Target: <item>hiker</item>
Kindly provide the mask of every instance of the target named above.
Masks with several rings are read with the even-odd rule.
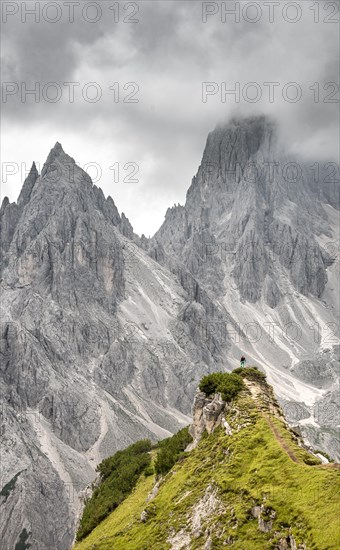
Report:
[[[240,360],[240,365],[242,369],[245,365],[246,361],[246,360],[244,356],[242,356]]]

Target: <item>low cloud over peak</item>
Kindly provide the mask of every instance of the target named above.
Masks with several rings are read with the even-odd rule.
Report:
[[[7,136],[3,149],[3,161],[16,164],[19,169],[5,172],[2,194],[16,200],[24,177],[34,158],[41,164],[46,159],[46,145],[58,140],[83,168],[86,164],[90,174],[107,195],[113,196],[119,208],[126,212],[137,232],[151,234],[159,227],[168,205],[184,201],[187,188],[200,162],[207,134],[218,124],[236,116],[269,115],[277,120],[281,134],[287,145],[308,159],[336,160],[338,152],[338,34],[337,13],[328,6],[335,3],[315,2],[313,10],[309,2],[283,2],[273,10],[258,2],[143,2],[128,3],[92,2],[74,8],[73,15],[69,2],[58,2],[59,11],[48,2],[41,3],[38,12],[29,15],[28,9],[34,10],[35,2],[18,3],[18,13],[2,12],[3,34],[7,44],[3,50],[3,130]]]

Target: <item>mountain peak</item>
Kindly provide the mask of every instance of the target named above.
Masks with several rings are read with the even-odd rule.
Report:
[[[64,151],[60,142],[57,141],[54,146],[51,150],[51,152],[56,152],[54,153],[59,154],[63,152],[64,152]]]
[[[216,128],[223,128],[233,126],[253,128],[260,126],[270,126],[275,127],[276,123],[274,119],[267,115],[261,114],[263,115],[241,116],[235,116],[231,118],[228,122],[224,123],[218,123]]]
[[[2,213],[5,209],[10,203],[9,199],[6,195],[3,200],[1,205],[0,212]]]
[[[241,157],[238,161],[242,163],[247,161],[260,150],[264,149],[267,153],[272,148],[276,140],[277,134],[277,126],[275,121],[269,117],[262,114],[257,116],[241,117],[233,117],[228,123],[221,123],[217,125],[214,131],[209,134],[205,153],[209,156],[213,153],[212,149],[221,148],[229,151],[229,156],[227,160],[230,162],[234,148],[236,148],[237,152]]]
[[[24,207],[29,201],[34,187],[39,175],[35,162],[33,162],[30,171],[27,176],[24,183],[19,196],[18,201],[18,205]]]
[[[53,147],[50,151],[48,158],[51,157],[54,159],[58,158],[60,155],[65,154],[65,153],[62,146],[60,142],[57,141]]]
[[[50,160],[51,162],[57,158],[62,154],[66,154],[65,153],[60,142],[57,141],[53,147],[50,151],[49,156],[48,154],[47,160],[46,162]]]
[[[29,174],[29,175],[31,174],[38,175],[38,172],[35,162],[33,161]]]
[[[276,122],[272,117],[265,115],[255,115],[246,117],[238,116],[234,116],[226,122],[222,122],[218,123],[213,131],[209,135],[217,134],[220,135],[226,134],[230,137],[236,132],[253,139],[257,138],[265,138],[266,135],[277,135],[278,131]]]
[[[73,164],[75,163],[74,159],[73,159],[67,155],[63,149],[61,144],[57,141],[52,149],[51,149],[46,161],[44,165],[41,174],[42,178],[43,177],[49,172],[50,168],[54,163],[56,160],[62,158],[66,159],[68,163],[72,163]]]

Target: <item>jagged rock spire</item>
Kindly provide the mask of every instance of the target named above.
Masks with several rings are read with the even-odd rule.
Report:
[[[18,199],[18,206],[23,207],[29,202],[33,188],[39,176],[38,170],[37,170],[35,162],[33,162],[32,166],[28,175],[24,183]]]
[[[44,165],[41,174],[42,178],[43,177],[48,173],[49,169],[54,162],[62,156],[66,157],[68,162],[74,163],[74,159],[73,159],[67,155],[63,149],[61,144],[57,141],[54,146],[51,150]]]

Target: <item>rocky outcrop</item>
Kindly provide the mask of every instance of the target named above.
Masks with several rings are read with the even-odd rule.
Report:
[[[8,263],[9,257],[15,255],[14,251],[10,253],[10,245],[16,228],[25,206],[29,201],[34,187],[39,175],[35,163],[33,162],[31,169],[24,183],[18,199],[17,203],[10,203],[7,197],[4,198],[0,211],[0,233],[1,237],[0,242],[0,273]]]
[[[251,511],[253,517],[258,519],[258,527],[259,531],[266,533],[271,531],[273,527],[273,521],[276,516],[276,512],[269,508],[267,508],[263,505],[259,506],[254,506]]]
[[[331,348],[322,350],[321,353],[316,353],[314,357],[309,359],[305,359],[299,362],[291,368],[291,372],[297,377],[308,384],[312,384],[320,389],[329,390],[337,382],[340,369],[340,347],[335,345]],[[336,329],[334,325],[334,329],[334,333]]]
[[[181,529],[176,532],[175,529],[171,529],[167,542],[171,544],[171,550],[178,550],[190,547],[192,541],[202,536],[205,536],[205,542],[203,547],[207,550],[212,547],[212,540],[210,534],[210,530],[205,528],[204,526],[212,517],[225,512],[225,507],[219,497],[218,490],[213,484],[209,484],[206,488],[200,500],[196,502],[194,507],[187,515],[187,525],[185,529]]]
[[[221,394],[217,393],[212,397],[207,398],[203,392],[197,390],[194,401],[192,412],[193,420],[191,426],[190,424],[189,432],[193,439],[193,441],[188,445],[187,450],[189,451],[196,447],[202,436],[205,431],[210,434],[226,420],[223,416],[226,406],[226,402],[221,399]]]
[[[275,548],[277,549],[275,550],[307,550],[307,546],[304,543],[296,545],[295,538],[291,535],[289,535],[285,538],[280,540],[278,544]]]

